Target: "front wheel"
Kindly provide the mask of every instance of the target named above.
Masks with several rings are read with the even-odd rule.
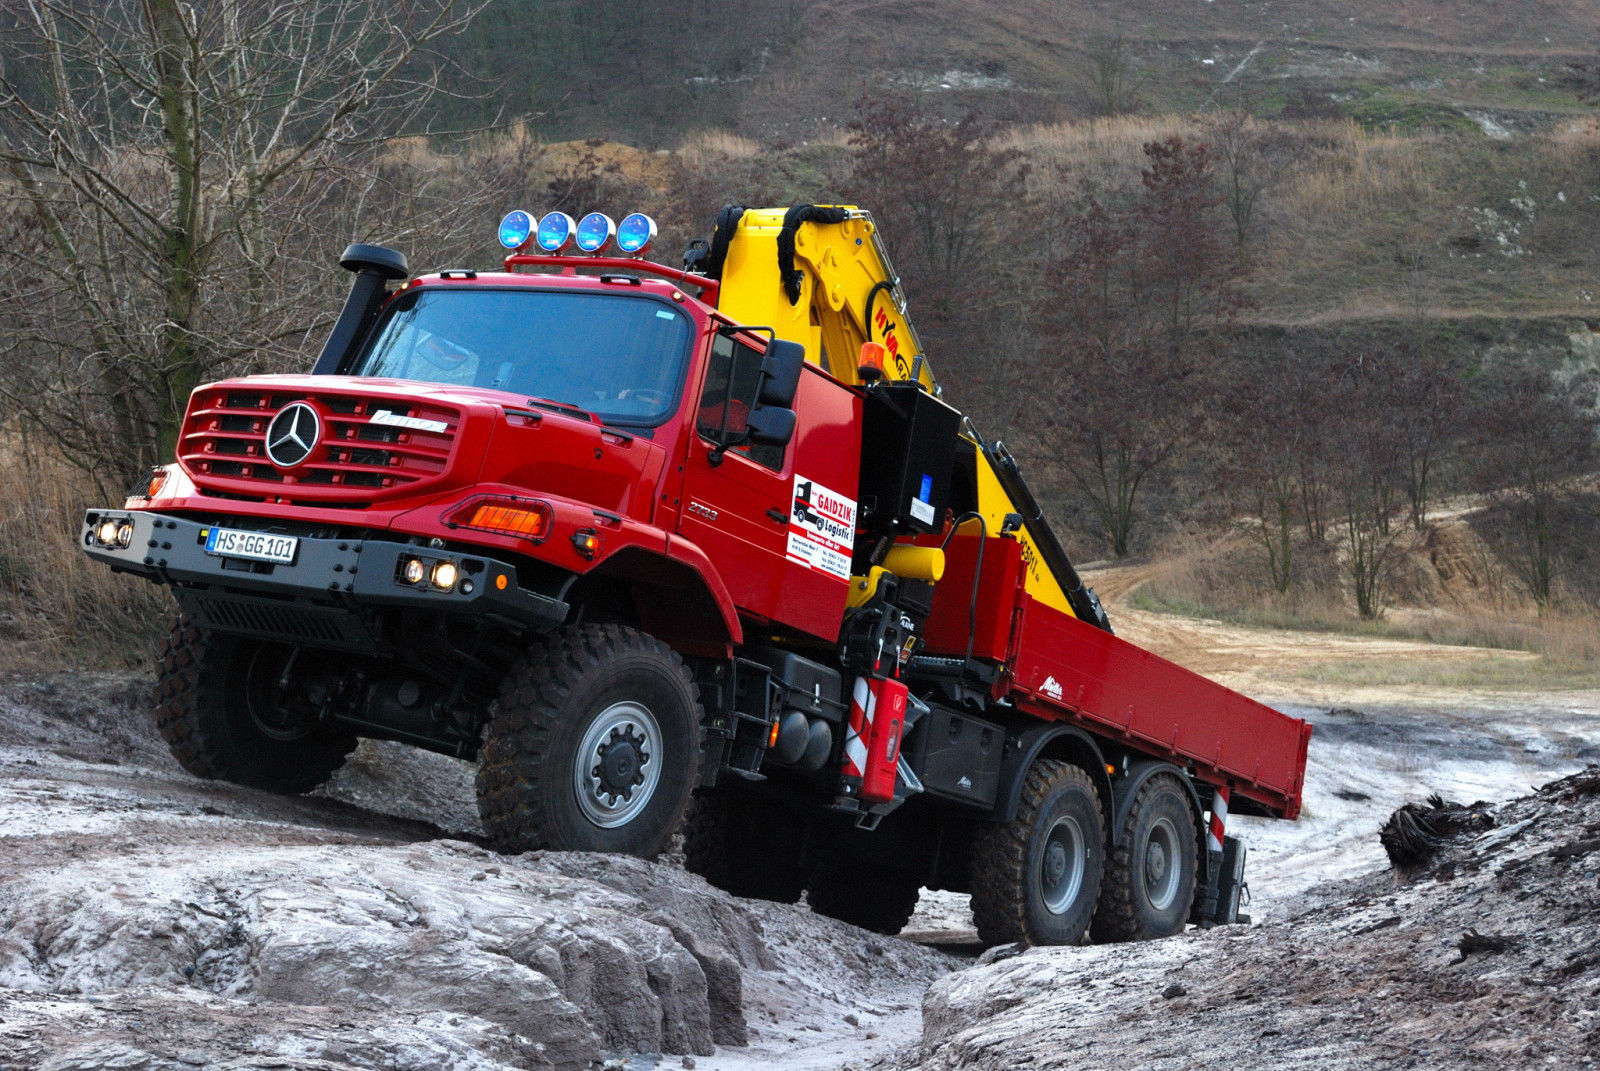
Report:
[[[488,835],[500,850],[516,852],[538,849],[608,852],[654,858],[677,828],[699,771],[701,710],[696,687],[681,658],[662,642],[635,629],[613,625],[565,627],[519,661],[506,675],[485,728],[476,781],[479,809]]]
[[[1081,943],[1090,923],[1100,885],[1103,858],[1104,828],[1098,793],[1092,780],[1084,770],[1064,762],[1040,758],[1028,770],[1016,817],[1009,823],[988,825],[975,833],[969,872],[973,914],[980,939],[989,946],[1020,941],[1032,945],[1071,945]]]
[[[182,767],[192,774],[287,794],[304,793],[328,780],[358,743],[354,734],[327,726],[321,715],[336,670],[327,664],[327,656],[288,645],[202,630],[180,615],[159,650],[155,716],[157,729]]]

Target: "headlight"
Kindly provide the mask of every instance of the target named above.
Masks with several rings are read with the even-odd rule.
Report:
[[[451,561],[441,561],[435,565],[432,571],[431,582],[437,588],[443,590],[450,590],[454,588],[458,574],[457,566]]]
[[[401,571],[401,577],[408,584],[419,584],[424,578],[426,570],[423,562],[417,558],[411,558],[404,562]]]
[[[102,547],[113,548],[125,548],[131,545],[133,533],[133,526],[131,520],[118,518],[107,518],[96,525],[93,533],[95,542]]]

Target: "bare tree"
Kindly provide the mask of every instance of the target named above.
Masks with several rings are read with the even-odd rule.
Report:
[[[1096,115],[1113,116],[1136,111],[1140,105],[1137,72],[1132,59],[1128,41],[1120,35],[1097,35],[1089,38],[1086,44],[1087,67],[1084,78],[1085,87]]]
[[[1595,402],[1600,375],[1591,372],[1567,378],[1536,368],[1521,367],[1501,370],[1483,383],[1472,423],[1479,433],[1471,457],[1472,475],[1479,488],[1500,506],[1506,521],[1491,536],[1541,612],[1550,608],[1557,593],[1557,585],[1571,541],[1585,534],[1571,528],[1571,511],[1562,508],[1576,496],[1585,477],[1593,474],[1600,415]]]
[[[871,208],[902,280],[923,342],[943,379],[970,389],[993,373],[986,347],[990,335],[1019,313],[1020,297],[1002,281],[1017,270],[1013,243],[1030,218],[1025,155],[1002,144],[994,124],[974,114],[950,122],[901,99],[863,103],[850,125],[851,173],[841,192],[845,200]]]
[[[1325,386],[1326,378],[1316,361],[1289,348],[1280,353],[1243,356],[1228,365],[1226,386],[1220,393],[1220,437],[1223,450],[1223,485],[1242,516],[1243,532],[1260,548],[1271,588],[1281,596],[1289,593],[1299,572],[1297,545],[1300,538],[1296,512],[1307,459],[1324,454],[1328,420]]]
[[[0,165],[9,181],[0,190],[0,211],[29,217],[35,239],[29,263],[4,254],[5,299],[19,322],[4,351],[6,397],[41,423],[84,466],[141,466],[171,455],[188,393],[208,376],[267,350],[295,349],[319,325],[305,321],[303,290],[283,290],[293,253],[331,224],[353,238],[366,210],[400,177],[413,197],[421,180],[386,166],[379,140],[418,121],[435,91],[435,72],[424,51],[428,42],[465,24],[478,10],[476,3],[440,0],[371,4],[361,0],[319,0],[269,5],[230,0],[181,4],[175,0],[5,0],[0,26]]]
[[[1050,276],[1055,280],[1040,317],[1047,335],[1060,343],[1060,366],[1050,378],[1056,390],[1046,406],[1033,394],[1024,413],[1052,461],[1062,466],[1096,513],[1113,555],[1128,555],[1141,492],[1152,474],[1193,441],[1204,414],[1201,386],[1213,365],[1217,330],[1239,307],[1231,258],[1225,255],[1208,148],[1175,137],[1146,145],[1141,194],[1129,205],[1109,207],[1093,197],[1081,203],[1062,223]]]
[[[1248,268],[1250,242],[1256,228],[1258,203],[1269,190],[1291,182],[1304,163],[1306,149],[1297,136],[1257,121],[1244,101],[1200,119],[1202,134],[1214,150],[1222,201],[1232,223],[1236,254],[1241,268]]]
[[[1392,523],[1404,478],[1401,462],[1402,435],[1395,416],[1406,405],[1399,388],[1398,355],[1389,349],[1361,353],[1337,372],[1327,387],[1325,402],[1341,417],[1329,423],[1333,463],[1329,468],[1329,481],[1344,553],[1343,562],[1359,617],[1374,620],[1384,611],[1389,579],[1401,551],[1402,530]]]

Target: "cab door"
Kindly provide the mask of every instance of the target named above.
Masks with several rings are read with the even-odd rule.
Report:
[[[810,364],[803,369],[795,402],[796,432],[787,446],[735,445],[743,433],[759,389],[762,352],[726,333],[715,334],[694,413],[695,432],[688,449],[677,531],[708,553],[740,611],[831,641],[837,638],[847,595],[859,453],[859,398]]]

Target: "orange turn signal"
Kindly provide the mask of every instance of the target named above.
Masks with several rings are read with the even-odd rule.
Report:
[[[470,500],[451,515],[450,522],[454,526],[516,537],[534,542],[542,542],[549,534],[553,516],[551,505],[543,501],[503,496],[484,496]]]
[[[572,536],[572,542],[577,553],[586,559],[592,560],[599,551],[602,541],[600,534],[593,529],[586,528],[575,531]]]

